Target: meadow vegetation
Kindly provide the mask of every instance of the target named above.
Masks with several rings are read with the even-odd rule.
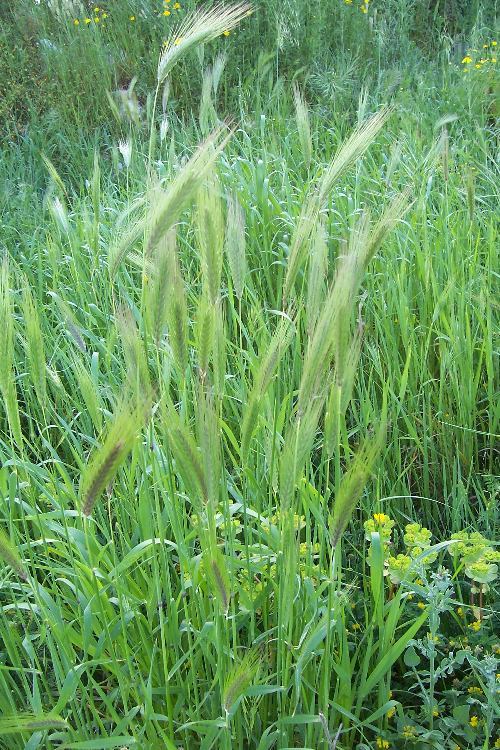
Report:
[[[489,750],[500,747],[500,663],[498,567],[498,305],[493,296],[498,280],[497,47],[495,3],[454,0],[322,0],[273,0],[222,5],[168,0],[105,0],[97,5],[78,0],[21,0],[0,5],[0,395],[0,748],[188,750],[370,750]]]

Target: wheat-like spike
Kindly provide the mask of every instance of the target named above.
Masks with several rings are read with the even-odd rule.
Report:
[[[245,219],[243,210],[235,195],[228,197],[228,204],[226,228],[226,237],[225,248],[229,264],[233,286],[238,300],[242,299],[247,271],[247,264],[245,248]]]
[[[173,28],[171,33],[164,45],[159,59],[157,75],[158,84],[161,84],[177,62],[189,51],[202,44],[211,41],[225,32],[231,30],[237,26],[241,20],[252,12],[252,5],[246,2],[241,2],[228,6],[219,3],[209,8],[202,8],[188,14],[180,24]]]
[[[231,596],[231,592],[229,576],[224,556],[216,546],[213,550],[206,549],[204,553],[205,569],[208,574],[208,580],[223,613],[227,616]]]
[[[191,432],[181,420],[175,408],[169,403],[164,419],[168,434],[169,443],[175,462],[177,470],[190,497],[191,502],[200,501],[207,504],[209,494],[207,484],[198,448]]]
[[[239,664],[235,665],[229,674],[223,692],[223,705],[226,715],[233,708],[238,700],[256,679],[260,669],[262,661],[262,650],[259,648],[252,648],[244,657]]]
[[[402,218],[411,205],[410,198],[411,187],[407,187],[401,193],[397,194],[385,209],[382,215],[376,223],[372,231],[369,242],[366,248],[366,252],[362,261],[365,268],[381,245],[388,234]]]
[[[219,488],[221,476],[221,454],[219,421],[215,410],[212,397],[201,384],[199,391],[196,407],[196,422],[198,442],[200,447],[201,457],[208,495],[208,512],[214,519],[219,499]]]
[[[145,400],[133,409],[125,405],[119,409],[108,431],[107,436],[102,446],[96,449],[83,473],[80,492],[82,512],[87,516],[91,515],[96,502],[99,497],[115,476],[118,470],[132,449],[138,431],[143,424],[148,410],[147,401]]]
[[[148,365],[144,349],[144,344],[141,337],[135,320],[129,308],[122,308],[118,311],[116,319],[117,327],[122,343],[127,370],[127,377],[132,390],[136,392],[140,398],[142,394],[151,394],[152,390],[151,385]]]
[[[285,435],[280,462],[280,475],[279,479],[281,506],[283,511],[292,507],[294,489],[302,474],[305,463],[311,452],[318,424],[320,414],[325,400],[326,393],[323,387],[323,392],[314,398],[303,415],[297,415],[290,424]]]
[[[293,90],[296,120],[300,143],[305,165],[308,170],[311,163],[313,150],[308,106],[296,81],[293,83]]]
[[[12,378],[14,349],[12,296],[10,291],[9,268],[7,257],[4,257],[0,271],[0,389],[2,393],[6,393]]]
[[[22,580],[27,580],[27,575],[17,551],[7,535],[0,529],[0,556],[15,572]]]
[[[153,212],[148,221],[150,229],[145,252],[147,257],[151,256],[161,239],[178,219],[198,190],[231,136],[226,127],[222,126],[215,129],[202,144],[198,146],[194,154],[168,186],[164,192],[158,195]]]
[[[227,349],[226,325],[224,311],[221,301],[215,307],[214,348],[213,364],[214,378],[214,384],[218,397],[222,398],[225,388]]]
[[[224,233],[224,225],[219,183],[216,176],[213,172],[198,193],[197,207],[195,218],[195,223],[198,243],[201,255],[201,263],[204,285],[208,298],[216,305],[220,294],[223,255]]]
[[[384,444],[387,426],[387,400],[385,392],[379,427],[375,436],[366,440],[342,478],[334,503],[333,513],[330,520],[330,531],[332,547],[336,546],[351,517],[372,472],[375,462],[381,451]]]
[[[339,176],[359,158],[363,155],[387,120],[392,111],[390,107],[385,107],[356,129],[339,149],[326,169],[318,185],[312,186],[306,198],[295,230],[293,234],[284,287],[284,298],[288,298],[303,260],[309,238],[316,225],[320,212]]]
[[[248,397],[243,419],[241,434],[241,459],[245,462],[249,449],[250,441],[255,430],[263,399],[271,381],[292,339],[294,328],[292,320],[288,317],[282,317],[270,341],[266,346],[266,352],[255,375],[253,386]]]
[[[184,378],[188,361],[188,344],[187,340],[188,330],[188,318],[185,286],[178,259],[174,236],[171,234],[171,247],[168,256],[170,284],[167,311],[167,320],[170,342],[176,367],[181,378]]]
[[[153,269],[151,273],[151,280],[146,287],[146,300],[150,331],[156,346],[159,346],[163,333],[166,322],[168,312],[169,290],[171,281],[170,274],[171,262],[169,256],[172,249],[172,238],[168,235],[160,243],[154,259]]]
[[[10,286],[8,260],[5,255],[0,271],[0,394],[2,395],[9,425],[10,431],[18,447],[21,448],[23,441],[15,379],[14,362],[14,322],[11,291]]]
[[[136,198],[127,208],[118,215],[115,224],[115,232],[108,251],[108,268],[111,279],[113,279],[124,258],[128,255],[134,246],[144,235],[146,224],[144,209],[151,197],[144,193]]]
[[[36,394],[41,404],[44,406],[46,401],[46,363],[42,331],[40,323],[40,319],[37,306],[27,280],[28,279],[24,279],[23,302],[23,313],[26,336],[26,345],[30,371],[32,378]]]
[[[102,430],[103,425],[102,410],[102,403],[95,383],[84,363],[76,359],[73,364],[73,369],[77,383],[79,392],[91,417],[94,427],[99,434]]]
[[[215,310],[213,305],[202,295],[199,301],[196,317],[195,333],[198,364],[202,379],[204,379],[208,370],[210,359],[212,355],[214,344],[215,318]]]
[[[328,247],[327,243],[326,230],[323,222],[319,222],[313,241],[309,261],[307,293],[306,307],[307,327],[308,336],[311,337],[315,328],[323,301],[325,289],[325,283],[327,275],[328,259]]]
[[[211,127],[215,125],[217,121],[217,115],[212,98],[213,84],[213,72],[211,67],[208,67],[203,74],[202,88],[201,93],[200,102],[199,117],[200,129],[203,136],[207,135]]]

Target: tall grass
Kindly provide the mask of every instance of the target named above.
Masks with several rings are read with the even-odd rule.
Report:
[[[132,158],[121,170],[110,146],[82,141],[88,153],[86,182],[25,147],[45,196],[20,186],[20,163],[4,155],[0,167],[12,217],[3,236],[5,256],[0,279],[0,387],[5,407],[0,423],[0,678],[0,746],[15,748],[281,748],[375,747],[392,714],[416,699],[402,678],[409,666],[406,651],[425,632],[432,607],[421,610],[402,587],[385,584],[383,533],[366,535],[361,523],[374,512],[391,514],[400,526],[412,519],[429,524],[437,540],[466,527],[494,537],[498,522],[494,481],[499,417],[495,357],[496,306],[490,304],[498,258],[494,209],[497,189],[487,106],[444,119],[424,100],[437,78],[429,70],[417,119],[407,91],[397,91],[390,106],[382,84],[361,98],[352,124],[308,106],[301,88],[284,86],[271,68],[251,96],[263,111],[245,110],[246,86],[240,87],[242,118],[233,128],[194,120],[181,128],[171,110],[172,136],[159,138],[150,95],[149,134],[127,119]],[[247,5],[189,19],[193,48],[247,13]],[[446,86],[463,92],[458,72],[447,72],[438,98],[441,115],[449,115]],[[160,56],[158,84],[179,56],[167,51]]]

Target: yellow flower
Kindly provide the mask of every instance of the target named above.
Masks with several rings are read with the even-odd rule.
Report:
[[[475,67],[477,69],[481,69],[482,65],[481,67],[481,64],[476,64]]]
[[[500,748],[500,737],[498,737],[495,742],[495,743],[494,747],[496,748]]]
[[[388,719],[392,718],[395,714],[396,710],[395,707],[391,707],[387,712],[386,716],[387,716]]]
[[[372,515],[374,520],[377,524],[382,524],[388,521],[390,517],[383,513],[376,513]]]
[[[102,15],[102,19],[104,19],[108,18],[108,14],[104,12]]]
[[[378,749],[379,748],[383,750],[387,750],[390,746],[389,742],[387,740],[383,740],[381,737],[377,737],[376,741],[376,745]]]
[[[365,14],[369,13],[368,12],[368,9],[366,5],[363,4],[360,9]]]
[[[474,728],[478,726],[479,722],[479,720],[477,716],[472,716],[469,722],[470,726]]]
[[[439,709],[436,705],[432,711],[432,716],[436,718],[437,717],[439,716]]]
[[[180,45],[183,40],[183,37],[179,37],[175,39],[174,44],[176,46]]]
[[[91,23],[91,19],[89,18],[85,18],[84,21],[86,25],[87,23],[87,25]]]
[[[402,734],[404,738],[409,739],[414,738],[416,735],[416,731],[414,726],[410,725],[407,725],[403,727],[403,729]]]
[[[94,12],[97,13],[100,11],[100,8],[96,6],[95,8],[94,6]]]
[[[227,37],[230,35],[230,31],[228,30],[224,30],[223,35]]]
[[[496,57],[492,57],[491,60],[492,63],[496,63],[497,62],[497,58]]]
[[[95,17],[94,20],[94,21],[96,24],[100,22],[100,18],[99,17]]]
[[[470,628],[476,632],[477,632],[481,629],[482,625],[481,621],[479,620],[477,620],[475,621],[469,625]]]
[[[174,9],[176,10],[181,8],[181,6],[179,2],[175,2],[173,6]]]
[[[489,45],[487,44],[483,44],[483,49],[487,49]]]
[[[497,46],[497,42],[498,41],[494,40],[491,42],[491,46]]]
[[[163,13],[164,16],[168,16],[171,15],[171,11],[167,10],[164,10]]]
[[[136,19],[134,15],[133,15],[129,17],[129,20],[132,22],[134,22]]]
[[[420,602],[417,603],[417,607],[422,610],[426,608],[426,604],[425,603],[420,601]]]
[[[482,694],[483,692],[481,688],[477,686],[473,686],[468,688],[468,693],[472,695],[475,694]]]
[[[73,22],[75,26],[79,25],[80,23],[79,19],[74,19],[74,22]]]
[[[472,62],[472,58],[468,55],[466,55],[462,60],[462,64],[468,64]]]
[[[457,613],[459,617],[463,617],[464,616],[464,612],[462,607],[458,607],[457,609]]]
[[[360,630],[361,626],[359,623],[354,623],[352,626],[352,630],[355,631]]]
[[[353,1],[354,0],[344,0],[345,4],[347,5],[351,5]]]

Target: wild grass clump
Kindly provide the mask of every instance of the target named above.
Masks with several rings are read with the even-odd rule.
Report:
[[[84,121],[67,143],[61,129],[0,158],[0,206],[10,218],[3,224],[0,281],[0,644],[0,746],[12,748],[113,748],[225,750],[468,748],[495,747],[498,735],[498,578],[496,305],[492,304],[497,259],[494,142],[484,78],[466,90],[461,65],[424,68],[417,88],[398,84],[388,93],[381,60],[380,78],[359,93],[351,81],[345,91],[355,108],[339,112],[312,98],[307,70],[288,81],[279,67],[320,44],[319,29],[330,9],[350,45],[355,27],[382,45],[383,23],[369,2],[307,7],[293,30],[286,25],[301,5],[280,7],[271,0],[261,16],[245,4],[179,11],[170,46],[160,51],[149,84],[121,80],[105,99],[120,132],[87,140]],[[231,45],[252,27],[254,47],[275,29],[278,55],[262,53],[254,70],[247,65],[232,93],[238,116],[227,122],[223,77],[231,64]],[[126,56],[140,45],[152,6],[144,2],[140,13],[122,3],[115,33],[137,23],[137,39],[122,47]],[[87,30],[98,55],[115,47],[100,34],[111,0],[93,14]],[[54,15],[69,40],[82,31],[60,2]],[[189,118],[182,118],[181,84],[196,101]],[[317,36],[305,44],[305,19]]]

